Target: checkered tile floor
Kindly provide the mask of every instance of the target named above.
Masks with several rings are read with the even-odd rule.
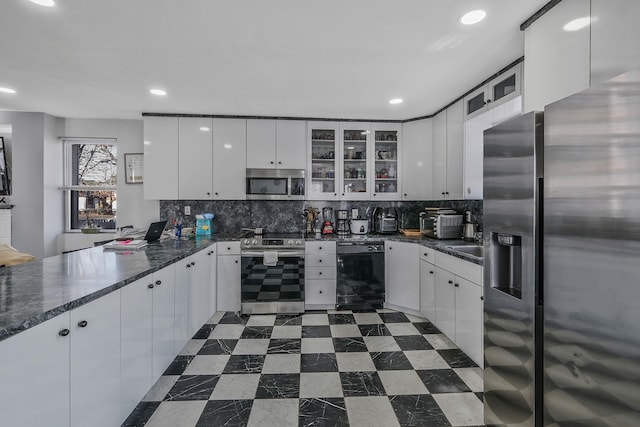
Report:
[[[256,315],[239,317],[234,313],[217,313],[192,339],[126,420],[123,426],[262,426],[462,426],[483,425],[482,390],[482,370],[442,334],[426,319],[384,309],[360,313],[328,311],[308,312],[302,315]]]

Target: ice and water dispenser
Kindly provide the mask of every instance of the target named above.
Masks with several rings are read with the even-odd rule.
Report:
[[[494,289],[506,293],[519,299],[522,299],[522,283],[523,279],[522,274],[522,241],[521,236],[515,235],[492,232],[490,238],[491,281],[490,286]]]

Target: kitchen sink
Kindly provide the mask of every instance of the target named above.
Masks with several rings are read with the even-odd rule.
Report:
[[[447,248],[460,252],[474,256],[482,258],[484,254],[484,247],[477,245],[455,245],[453,246],[447,246]]]

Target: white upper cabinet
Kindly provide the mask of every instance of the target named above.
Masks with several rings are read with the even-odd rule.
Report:
[[[402,166],[400,161],[402,148],[400,143],[401,139],[401,125],[393,123],[371,123],[371,133],[373,141],[372,160],[369,168],[370,183],[370,188],[372,188],[372,200],[400,200],[401,188],[401,182],[400,178],[401,174]]]
[[[249,119],[247,123],[247,168],[306,169],[306,122],[293,120],[271,120]]]
[[[636,0],[616,0],[615,5],[609,0],[591,0],[591,85],[602,82],[629,70],[640,67],[640,50],[637,45],[640,38],[640,28],[637,24],[637,18],[640,14],[640,3]]]
[[[307,125],[308,136],[307,165],[307,189],[306,196],[308,200],[338,200],[339,196],[338,189],[338,177],[340,173],[339,167],[342,165],[336,161],[339,156],[339,127],[337,123],[333,122],[309,122]]]
[[[340,123],[340,161],[342,165],[341,170],[339,189],[340,198],[344,200],[369,200],[371,196],[371,182],[368,177],[371,170],[371,164],[369,161],[373,155],[371,151],[370,136],[371,128],[369,123],[348,122]]]
[[[463,158],[462,160],[463,146],[463,102],[460,100],[433,118],[433,199],[462,199],[462,194]]]
[[[249,119],[247,122],[247,168],[276,168],[277,164],[276,159],[276,120],[271,120]]]
[[[173,200],[178,198],[178,155],[179,151],[178,118],[172,117],[144,117],[144,161],[145,165],[143,189],[145,199],[166,199]]]
[[[277,167],[284,169],[306,169],[306,121],[298,120],[276,120],[276,141]]]
[[[565,31],[564,26],[575,19],[590,16],[590,0],[564,0],[555,6],[528,27],[525,31],[524,98],[523,113],[536,110],[541,111],[549,104],[589,87],[590,83],[590,26],[573,31]],[[622,26],[621,31],[628,31],[628,26]],[[608,8],[617,9],[610,6],[609,2]]]
[[[464,99],[464,115],[465,119],[469,119],[485,112],[489,109],[520,96],[521,92],[522,70],[522,63],[519,63],[510,69],[468,95]]]
[[[403,123],[402,128],[402,152],[401,156],[402,200],[427,200],[433,198],[433,140],[432,119],[425,119]]]
[[[446,181],[447,161],[447,115],[446,110],[436,115],[433,119],[433,126],[432,130],[433,134],[433,175],[432,179],[433,185],[433,192],[432,194],[434,199],[442,199],[446,198],[446,191],[447,185]]]
[[[179,187],[178,198],[185,200],[206,200],[212,198],[213,176],[213,157],[212,134],[213,120],[209,118],[179,117],[179,146],[180,150],[178,154]]]
[[[244,200],[246,196],[246,120],[240,119],[223,119],[215,118],[213,122],[213,199],[226,200]]]

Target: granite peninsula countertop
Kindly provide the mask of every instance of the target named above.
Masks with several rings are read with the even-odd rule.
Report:
[[[216,235],[210,239],[184,239],[155,242],[140,250],[127,252],[107,250],[99,246],[14,266],[0,269],[0,337],[1,341],[63,313],[97,299],[130,283],[191,255],[219,241],[240,240],[235,236]],[[408,237],[398,233],[381,235],[325,236],[309,236],[306,241],[400,241],[417,243],[483,266],[483,259],[447,248],[454,245],[470,244],[461,240],[440,240],[423,237]]]

